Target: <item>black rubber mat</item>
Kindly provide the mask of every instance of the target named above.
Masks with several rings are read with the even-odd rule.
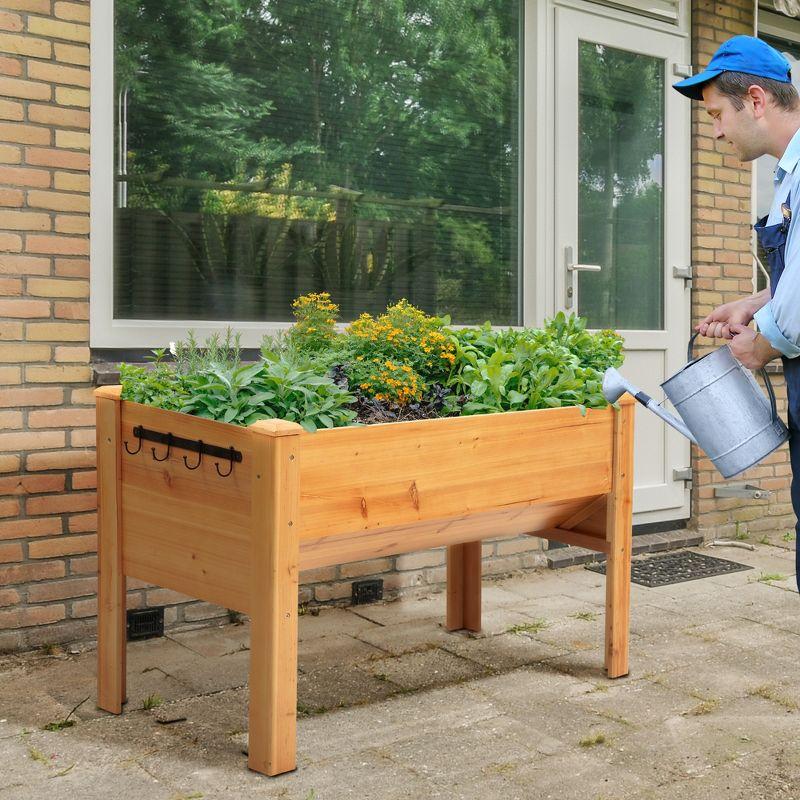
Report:
[[[700,579],[717,575],[752,569],[753,567],[735,562],[688,551],[678,551],[631,561],[631,581],[642,585],[652,587]],[[586,569],[604,574],[606,573],[606,562],[587,564]]]

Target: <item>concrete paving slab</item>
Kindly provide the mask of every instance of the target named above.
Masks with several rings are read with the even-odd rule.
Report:
[[[364,671],[381,681],[387,681],[406,691],[414,691],[447,685],[479,677],[488,673],[485,667],[475,662],[439,648],[435,648],[422,652],[407,653],[400,656],[375,660],[361,666]]]
[[[0,661],[0,800],[80,797],[149,800],[264,798],[333,800],[364,797],[558,800],[711,800],[800,800],[799,709],[800,601],[792,578],[782,582],[700,580],[653,589],[631,585],[631,674],[610,680],[603,670],[604,578],[577,566],[484,584],[483,632],[478,637],[443,630],[445,595],[301,616],[297,771],[271,779],[246,770],[248,627],[229,625],[183,632],[129,645],[129,702],[119,718],[95,710],[94,652],[19,654]],[[792,562],[794,553],[764,546],[764,553],[743,551],[761,570]],[[40,730],[91,693],[91,699],[75,714],[76,726],[57,732]],[[143,699],[156,693],[164,702],[150,711],[141,709]]]

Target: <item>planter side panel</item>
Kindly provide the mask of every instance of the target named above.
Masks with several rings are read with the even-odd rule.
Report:
[[[300,542],[347,533],[411,525],[415,523],[485,513],[501,508],[520,507],[601,495],[611,491],[613,409],[591,410],[583,417],[577,408],[569,408],[421,421],[329,430],[302,437],[300,460]]]
[[[533,534],[557,527],[565,520],[596,498],[587,497],[557,503],[516,506],[486,513],[439,520],[419,522],[404,526],[353,532],[341,535],[332,535],[302,540],[300,547],[300,569],[308,569],[384,556],[388,556],[435,547],[473,542],[487,537],[516,536],[524,533]],[[601,534],[597,540],[604,540]]]
[[[122,519],[125,574],[242,612],[249,612],[252,436],[248,429],[128,402],[122,402],[122,438],[131,450],[136,450],[137,441],[131,430],[135,425],[189,439],[201,439],[206,443],[228,448],[232,446],[243,453],[243,461],[235,464],[230,477],[221,477],[214,466],[216,461],[222,473],[226,473],[230,465],[227,461],[206,455],[196,470],[188,469],[183,457],[194,467],[199,454],[174,448],[163,462],[155,461],[151,447],[160,459],[167,452],[166,446],[143,440],[141,451],[134,456],[122,451]]]

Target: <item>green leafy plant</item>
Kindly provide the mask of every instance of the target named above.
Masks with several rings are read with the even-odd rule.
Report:
[[[459,394],[466,394],[468,399],[461,410],[463,414],[491,413],[512,410],[551,408],[565,406],[602,407],[607,404],[602,393],[602,372],[608,367],[622,364],[622,337],[610,331],[587,332],[585,319],[559,313],[554,319],[547,321],[542,329],[530,329],[494,331],[488,323],[479,328],[468,328],[453,332],[456,349],[455,366],[447,383]]]

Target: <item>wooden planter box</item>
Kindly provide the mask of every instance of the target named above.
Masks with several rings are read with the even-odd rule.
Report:
[[[249,767],[272,776],[296,767],[298,570],[447,545],[447,629],[480,630],[481,539],[532,534],[607,553],[605,670],[610,678],[626,675],[628,660],[632,491],[633,399],[623,398],[620,409],[589,410],[584,417],[575,407],[342,428],[308,433],[295,423],[274,419],[240,427],[120,400],[120,386],[96,389],[99,523],[98,706],[119,714],[125,701],[126,575],[248,614],[251,620],[249,731]],[[219,447],[223,455],[201,455],[174,443],[177,437]],[[137,438],[138,426],[174,437],[167,457],[167,445]],[[224,458],[231,447],[242,455],[239,463]]]

